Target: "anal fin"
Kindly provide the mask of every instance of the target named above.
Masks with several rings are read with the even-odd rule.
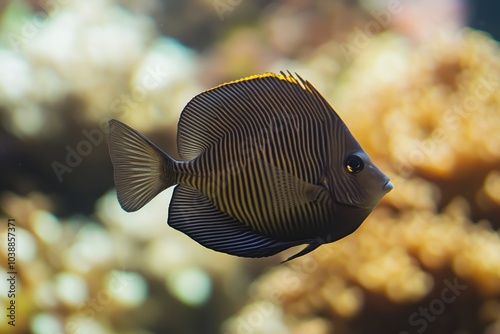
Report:
[[[194,188],[184,185],[178,185],[175,189],[169,210],[168,223],[170,226],[184,233],[202,245],[216,251],[238,256],[247,257],[265,257],[273,255],[291,247],[308,242],[306,241],[280,241],[257,233],[248,226],[241,222],[222,212],[213,205],[211,201]]]

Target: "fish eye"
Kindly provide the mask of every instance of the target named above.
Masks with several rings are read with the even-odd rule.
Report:
[[[364,167],[364,163],[361,157],[357,155],[350,155],[346,158],[345,163],[345,165],[348,172],[354,174],[358,173],[362,171]]]

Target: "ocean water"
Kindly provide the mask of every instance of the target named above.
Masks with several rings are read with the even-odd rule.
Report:
[[[500,333],[500,134],[500,92],[499,5],[493,1],[302,1],[126,1],[37,0],[0,2],[0,268],[0,305],[4,312],[0,326],[1,333],[400,333]],[[176,125],[183,107],[193,96],[220,83],[253,74],[281,70],[296,72],[313,84],[334,107],[375,163],[392,178],[395,187],[354,234],[286,264],[279,263],[298,249],[268,258],[244,259],[210,251],[165,224],[172,190],[165,191],[137,213],[125,213],[117,202],[107,144],[107,119],[117,118],[144,133],[168,153],[176,157]]]

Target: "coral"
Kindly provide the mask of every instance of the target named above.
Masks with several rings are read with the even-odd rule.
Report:
[[[205,249],[184,235],[165,227],[165,206],[172,192],[168,191],[153,200],[148,209],[134,214],[127,214],[118,206],[115,192],[110,192],[101,198],[97,207],[95,220],[80,215],[62,220],[51,213],[55,201],[37,192],[23,198],[11,193],[6,193],[0,198],[1,212],[9,212],[9,216],[0,215],[1,222],[6,222],[7,218],[15,217],[17,246],[16,267],[17,274],[16,293],[17,317],[16,326],[12,328],[4,320],[0,324],[0,331],[12,333],[128,333],[133,332],[146,333],[145,328],[156,328],[161,332],[200,332],[205,328],[214,328],[242,301],[243,295],[238,298],[237,293],[247,284],[245,279],[250,273],[239,259]],[[7,249],[3,246],[0,250],[0,272],[6,278]],[[186,318],[197,316],[203,309],[207,314],[206,320],[188,324]],[[7,224],[0,224],[0,235],[6,239]],[[0,304],[3,309],[10,300],[3,294],[0,298]]]
[[[486,182],[487,178],[494,180],[494,170],[500,166],[500,136],[497,130],[500,119],[497,111],[500,106],[499,81],[500,65],[498,44],[481,32],[465,29],[450,38],[446,39],[438,37],[428,43],[416,47],[403,43],[397,43],[398,37],[389,34],[380,36],[357,58],[346,72],[338,90],[331,95],[343,117],[362,144],[376,161],[381,161],[396,177],[396,188],[400,182],[407,182],[415,177],[427,179],[436,186],[438,193],[438,208],[444,207],[457,196],[465,196],[470,206],[473,220],[488,219],[498,229],[498,208],[494,207],[493,183]],[[394,192],[387,199],[401,201]]]
[[[475,224],[466,218],[461,201],[457,200],[439,214],[429,210],[408,210],[395,217],[388,209],[379,210],[369,217],[356,233],[333,244],[324,245],[311,255],[272,270],[254,283],[250,304],[227,325],[230,333],[235,333],[244,325],[251,326],[260,303],[270,303],[276,311],[260,312],[261,317],[273,317],[287,325],[291,332],[312,319],[323,319],[317,326],[324,327],[323,322],[334,331],[358,333],[375,332],[379,333],[407,330],[414,331],[420,328],[409,320],[413,313],[443,297],[443,291],[449,284],[457,282],[460,287],[455,299],[443,313],[438,309],[434,323],[429,325],[430,333],[450,332],[454,327],[474,331],[495,327],[494,321],[500,321],[497,315],[486,320],[481,314],[483,309],[492,307],[491,303],[497,303],[500,295],[500,237],[488,224]],[[258,331],[266,332],[265,325],[269,320],[253,322]],[[391,321],[381,321],[380,317],[390,317]]]

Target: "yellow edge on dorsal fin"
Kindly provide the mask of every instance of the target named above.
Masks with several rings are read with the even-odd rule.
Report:
[[[280,74],[266,73],[254,75],[222,84],[201,93],[192,98],[182,111],[178,126],[177,142],[180,157],[184,160],[191,160],[230,132],[242,128],[245,119],[253,117],[258,124],[252,124],[258,128],[269,128],[269,124],[263,120],[267,117],[262,117],[261,106],[268,116],[281,118],[284,113],[289,113],[284,109],[289,108],[291,113],[323,120],[325,113],[324,108],[331,108],[318,91],[307,81],[301,78],[297,74],[293,75],[288,72],[281,72]],[[295,108],[290,102],[283,99],[283,94],[299,94],[299,98],[307,109]],[[250,98],[259,99],[258,103],[249,100]],[[258,136],[261,134],[256,132],[252,136]]]
[[[313,93],[308,82],[304,80],[296,73],[294,77],[288,70],[286,74],[282,70],[279,74],[271,72],[267,72],[259,74],[252,75],[242,78],[223,83],[205,91],[215,90],[223,86],[235,84],[242,82],[247,81],[258,79],[262,79],[272,77],[295,84],[299,85],[303,89],[311,93]]]

